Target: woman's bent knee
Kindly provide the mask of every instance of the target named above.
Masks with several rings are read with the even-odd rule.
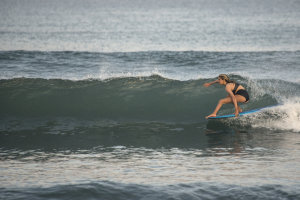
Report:
[[[231,99],[227,98],[223,98],[225,99],[220,99],[219,102],[220,104],[224,104],[231,103]]]

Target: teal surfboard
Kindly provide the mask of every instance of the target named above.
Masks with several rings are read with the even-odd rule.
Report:
[[[278,106],[279,105],[271,105],[273,106],[268,106],[256,109],[246,111],[239,113],[239,117],[240,116],[246,115],[258,112],[264,109],[265,109]],[[222,115],[214,117],[207,118],[210,119],[215,119],[230,118],[235,117],[235,115],[233,114],[230,114],[226,115]]]

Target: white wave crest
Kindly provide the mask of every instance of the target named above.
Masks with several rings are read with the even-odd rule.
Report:
[[[265,109],[258,113],[254,115],[250,115],[246,117],[242,118],[240,118],[240,122],[244,125],[249,125],[255,128],[265,128],[273,130],[287,130],[295,132],[300,132],[300,98],[293,98],[295,99],[290,99],[278,106],[273,107]]]

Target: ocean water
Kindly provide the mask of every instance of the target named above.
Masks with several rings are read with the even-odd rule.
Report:
[[[300,199],[300,9],[300,2],[291,0],[240,1],[236,0],[112,0],[108,1],[100,0],[0,0],[0,199],[101,199],[105,200],[172,199]],[[215,80],[220,73],[225,73],[245,87],[250,95],[250,103],[241,104],[243,111],[272,105],[279,105],[258,113],[233,119],[213,120],[205,119],[214,109],[219,99],[227,96],[223,86],[217,85],[206,88],[202,84]],[[234,113],[233,105],[224,105],[218,114]]]

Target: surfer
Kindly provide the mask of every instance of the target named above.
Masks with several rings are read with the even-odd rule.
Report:
[[[229,77],[225,74],[219,74],[218,79],[212,82],[206,83],[202,86],[208,87],[214,83],[218,83],[222,85],[225,85],[225,89],[228,94],[227,98],[220,99],[213,113],[207,116],[206,118],[215,117],[222,106],[224,104],[233,103],[235,108],[235,116],[238,117],[239,113],[243,110],[239,107],[238,103],[246,103],[249,101],[249,97],[248,93],[243,86],[229,79]]]

